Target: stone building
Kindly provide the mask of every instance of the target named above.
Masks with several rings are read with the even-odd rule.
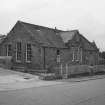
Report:
[[[80,34],[78,30],[66,31],[59,30],[55,28],[55,29],[50,28],[36,25],[31,24],[20,21],[18,21],[12,29],[0,44],[0,55],[3,56],[12,56],[12,68],[24,67],[26,71],[27,70],[32,70],[40,72],[44,72],[45,71],[49,68],[51,68],[57,65],[58,63],[75,65],[78,64],[85,65],[83,64],[90,65],[97,65],[98,63],[98,58],[99,50],[96,45],[95,42],[91,42],[87,40],[84,36]]]

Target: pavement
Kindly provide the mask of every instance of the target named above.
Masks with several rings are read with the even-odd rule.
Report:
[[[92,80],[101,79],[105,78],[105,75],[92,75],[94,76],[89,76],[79,77],[67,79],[60,80],[63,82],[80,82]]]
[[[53,81],[48,81],[40,80],[38,77],[38,76],[25,73],[17,72],[0,68],[0,105],[105,105],[105,75],[98,75],[94,76],[82,77],[66,79],[59,80]]]
[[[51,81],[46,81],[40,80],[38,76],[37,75],[27,74],[29,73],[24,73],[16,71],[9,70],[1,68],[0,69],[0,91],[6,91],[13,90],[22,89],[36,87],[48,86],[50,85],[61,84],[61,82]]]
[[[29,74],[27,73],[23,73],[14,71],[8,70],[1,68],[0,69],[0,91],[5,91],[14,90],[21,89],[30,88],[37,87],[35,88],[40,87],[44,87],[49,86],[60,85],[64,84],[68,82],[74,83],[76,82],[80,82],[92,80],[101,79],[105,78],[105,75],[98,75],[94,76],[82,77],[75,78],[65,79],[53,81],[48,81],[40,80],[38,76]]]

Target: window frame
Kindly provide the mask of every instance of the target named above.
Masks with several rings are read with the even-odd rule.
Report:
[[[74,47],[70,48],[72,49],[72,61],[75,61],[75,52]]]
[[[60,51],[61,50],[57,49],[56,54],[57,54],[57,58],[56,59],[57,63],[60,63],[61,61],[60,55]]]
[[[6,47],[6,56],[12,56],[12,44],[7,44]],[[9,50],[9,46],[11,46],[10,48]]]
[[[79,56],[80,48],[79,47],[77,48],[78,50],[76,53],[76,60],[74,61],[79,61]]]
[[[31,63],[32,61],[32,44],[30,43],[27,43],[26,46],[26,61],[27,63]],[[28,51],[29,49],[27,47],[28,44],[31,46],[30,49],[30,51]],[[30,56],[30,61],[28,58],[29,54]],[[28,49],[28,50],[27,51],[27,49]]]
[[[80,48],[78,47],[72,47],[72,62],[76,61],[77,63],[79,61],[80,57],[79,58],[80,54]],[[76,52],[76,50],[77,50],[77,51]]]

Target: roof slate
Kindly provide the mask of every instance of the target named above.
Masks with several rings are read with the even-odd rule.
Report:
[[[60,30],[57,30],[45,27],[31,24],[22,22],[20,22],[30,33],[32,36],[40,45],[49,47],[64,48],[66,47],[60,35],[58,33],[57,35],[55,31],[59,32],[58,31],[60,32]]]
[[[80,34],[78,30],[64,31],[56,29],[46,27],[32,24],[20,21],[17,21],[22,24],[26,30],[30,33],[34,40],[40,44],[42,46],[50,47],[63,48],[67,48],[67,46],[65,46],[65,42],[66,43],[74,38],[74,36],[78,36],[81,40],[82,44],[83,42],[83,47],[88,50],[94,50],[98,48],[95,46],[93,46],[93,44],[87,40],[84,36]]]

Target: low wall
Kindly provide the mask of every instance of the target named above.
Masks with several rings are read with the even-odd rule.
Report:
[[[97,65],[93,66],[85,65],[59,65],[59,66],[54,68],[55,73],[58,74],[65,74],[69,75],[76,74],[89,73],[89,74],[98,72],[103,71],[105,71],[105,66],[103,65]]]
[[[104,71],[105,73],[105,65],[97,65],[93,66],[94,73],[95,72],[99,72]]]
[[[11,69],[12,63],[11,61],[12,57],[10,56],[0,56],[0,66],[7,69]]]

